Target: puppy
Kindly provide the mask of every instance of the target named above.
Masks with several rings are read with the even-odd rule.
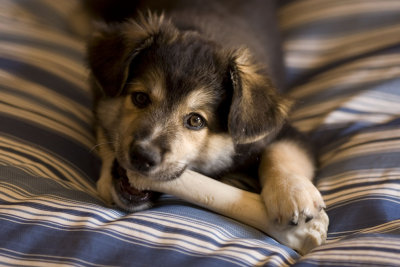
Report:
[[[277,90],[282,87],[282,63],[273,1],[258,0],[244,1],[238,0],[151,1],[135,1],[135,8],[130,12],[124,12],[123,22],[100,25],[88,43],[87,51],[95,102],[99,148],[103,162],[100,179],[97,184],[100,195],[108,202],[132,212],[149,208],[158,196],[155,192],[138,190],[130,185],[126,172],[154,180],[170,180],[178,178],[187,168],[217,179],[232,177],[239,174],[258,178],[261,186],[260,193],[265,203],[269,217],[277,226],[276,231],[289,231],[299,225],[318,221],[323,243],[326,236],[327,221],[322,196],[311,181],[314,173],[314,158],[304,137],[287,122],[291,102],[280,95]]]

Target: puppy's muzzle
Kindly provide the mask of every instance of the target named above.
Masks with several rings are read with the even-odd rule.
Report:
[[[151,144],[146,144],[148,145],[133,142],[130,148],[129,152],[130,162],[133,168],[137,171],[144,174],[150,172],[158,167],[162,162],[165,151],[158,147]]]

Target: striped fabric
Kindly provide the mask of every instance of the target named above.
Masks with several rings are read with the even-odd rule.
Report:
[[[292,116],[294,124],[312,136],[317,148],[320,164],[317,176],[317,184],[325,199],[330,222],[327,244],[316,249],[308,255],[300,259],[297,264],[301,266],[318,265],[343,266],[400,266],[400,5],[400,1],[390,0],[339,1],[335,0],[305,0],[301,1],[290,1],[280,9],[280,20],[285,42],[286,62],[288,73],[288,85],[292,88],[291,96],[299,100]]]
[[[285,266],[293,265],[370,266],[400,266],[400,10],[400,2],[396,0],[284,0],[279,12],[283,35],[291,97],[299,98],[292,117],[293,123],[311,136],[316,145],[320,162],[316,182],[324,197],[331,221],[327,243],[302,257],[292,250],[279,244],[266,235],[252,228],[182,201],[172,196],[163,196],[153,209],[132,214],[106,207],[96,195],[94,183],[98,176],[99,160],[94,150],[95,142],[92,131],[91,99],[87,84],[87,71],[84,64],[84,42],[72,34],[70,14],[74,13],[79,0],[0,0],[0,265],[17,266]]]

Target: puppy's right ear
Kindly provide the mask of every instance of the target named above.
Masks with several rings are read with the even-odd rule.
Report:
[[[110,96],[114,96],[120,93],[127,78],[127,74],[129,63],[129,52],[127,49],[126,41],[123,32],[123,24],[115,25],[97,24],[96,27],[97,27],[96,31],[92,36],[88,43],[87,50],[88,63],[94,79],[105,95]]]
[[[165,20],[163,15],[156,15],[149,13],[145,16],[140,14],[137,22],[133,20],[118,24],[109,25],[100,23],[96,25],[96,30],[90,39],[87,46],[87,60],[94,79],[105,95],[110,97],[119,95],[123,90],[129,74],[129,66],[136,55],[153,43],[155,36],[164,35],[172,35],[176,28],[172,26],[170,22]]]

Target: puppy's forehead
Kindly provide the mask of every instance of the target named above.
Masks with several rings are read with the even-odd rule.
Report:
[[[219,49],[214,44],[204,41],[195,34],[184,34],[170,42],[165,42],[165,40],[155,38],[154,43],[147,49],[141,53],[135,61],[133,77],[139,78],[141,84],[136,88],[149,92],[156,101],[173,110],[177,104],[186,103],[187,106],[194,109],[214,104],[218,97],[224,94],[225,89],[224,84],[228,76],[228,62]]]
[[[171,92],[184,96],[193,90],[197,90],[201,87],[219,87],[222,83],[227,73],[227,64],[226,60],[217,46],[203,40],[196,35],[187,34],[178,38],[173,42],[167,44],[158,42],[154,45],[152,53],[155,65],[164,73],[166,80],[166,86]]]
[[[183,99],[182,104],[193,110],[203,109],[217,102],[218,98],[218,94],[211,88],[202,87],[195,89],[188,93],[186,97]]]

